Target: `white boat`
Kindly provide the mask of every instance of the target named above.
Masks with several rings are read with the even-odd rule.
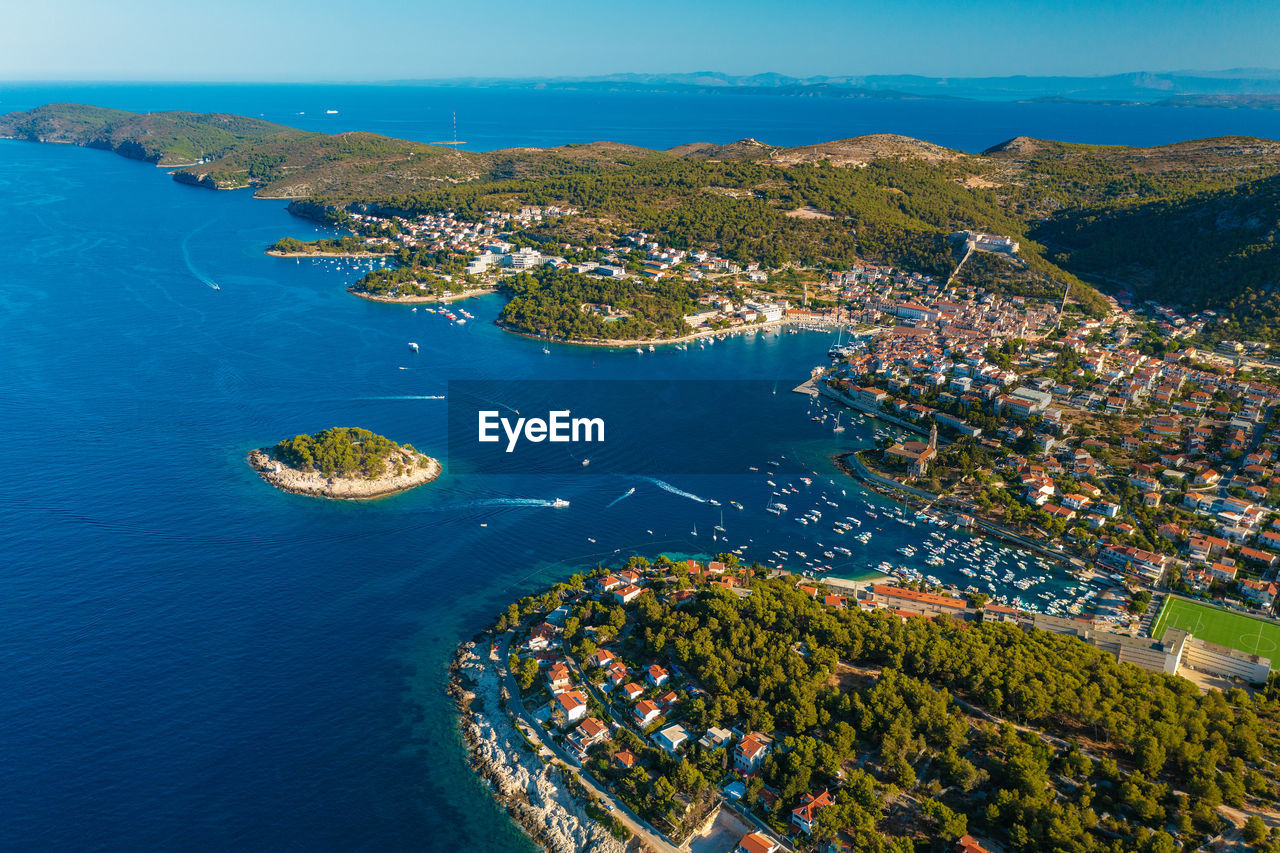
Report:
[[[570,505],[570,501],[566,500],[558,497],[552,501],[552,507],[566,507]]]
[[[408,342],[408,346],[411,351],[418,352],[419,350],[419,345],[415,342]]]
[[[550,354],[551,351],[547,347],[543,347],[543,350],[542,350],[544,354]]]
[[[330,115],[334,115],[338,114],[339,111],[335,109],[327,109],[326,114]]]
[[[644,352],[643,351],[640,347],[636,347],[634,351],[638,354],[642,354]]]
[[[460,318],[455,322],[459,325],[465,324],[468,321],[464,318]]]
[[[655,349],[654,345],[650,344],[648,347],[648,351],[650,352],[654,352],[656,350]]]
[[[591,460],[584,458],[581,463],[584,467],[589,465]]]

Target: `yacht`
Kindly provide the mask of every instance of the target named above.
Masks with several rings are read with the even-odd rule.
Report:
[[[408,342],[408,346],[411,351],[418,352],[419,350],[419,345],[415,342]]]
[[[566,507],[570,505],[570,501],[566,500],[558,497],[552,501],[552,507]]]

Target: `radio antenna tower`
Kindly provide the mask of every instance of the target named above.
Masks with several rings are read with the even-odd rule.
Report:
[[[457,146],[468,144],[466,142],[458,141],[457,134],[456,111],[452,111],[452,140],[448,141],[437,141],[430,144],[434,145]]]

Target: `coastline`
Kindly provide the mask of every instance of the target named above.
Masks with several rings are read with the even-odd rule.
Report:
[[[848,451],[831,457],[839,470],[865,487],[909,508],[918,510],[930,506],[941,508],[945,505],[948,512],[959,514],[960,510],[943,497],[903,484],[872,471],[856,455],[858,451]],[[966,506],[962,512],[971,519],[969,532],[995,539],[1024,550],[1031,551],[1056,562],[1075,572],[1093,572],[1088,563],[1070,552],[1058,551],[1024,534],[1011,530],[981,517],[976,510]]]
[[[668,338],[583,340],[553,338],[546,335],[518,330],[500,322],[495,323],[505,331],[518,336],[551,343],[602,348],[628,348],[651,345],[658,346],[679,344],[706,338],[757,332],[779,330],[786,326],[810,323],[827,326],[833,329],[856,324],[844,322],[827,323],[818,321],[811,317],[784,317],[778,320],[761,323],[756,323],[720,330],[702,330],[678,337]]]
[[[497,287],[476,288],[455,293],[445,296],[428,296],[392,297],[360,292],[348,287],[347,292],[355,296],[370,301],[388,304],[446,304],[465,299],[488,295],[498,292]]]
[[[472,642],[460,643],[450,667],[449,691],[458,710],[460,730],[472,768],[489,784],[495,800],[535,843],[551,853],[623,853],[628,847],[590,817],[564,777],[568,772],[555,763],[545,763],[505,709],[510,696],[504,682],[499,648]]]
[[[259,448],[250,451],[245,459],[264,481],[284,491],[305,496],[354,501],[371,500],[403,493],[435,480],[442,472],[442,466],[438,459],[421,454],[414,454],[402,448],[399,453],[403,462],[414,465],[414,471],[400,475],[386,475],[373,479],[361,479],[329,477],[317,471],[302,471],[285,465],[274,457],[270,448]]]
[[[282,252],[268,249],[263,251],[268,256],[280,258],[341,258],[356,259],[383,258],[392,256],[392,252]]]

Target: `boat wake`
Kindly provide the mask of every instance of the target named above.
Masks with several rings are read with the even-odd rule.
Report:
[[[444,400],[447,398],[443,395],[392,395],[390,396],[380,396],[353,398],[357,400]]]
[[[670,493],[701,503],[707,503],[706,499],[686,491],[682,490],[663,481],[655,478],[644,478],[647,480],[662,489]]]
[[[632,496],[636,491],[635,487],[631,487],[627,492],[616,498],[607,505],[606,508],[611,507],[628,497]]]
[[[529,507],[550,507],[554,506],[554,502],[549,500],[526,498],[494,498],[490,499],[482,499],[465,505],[475,507],[496,506]]]
[[[183,239],[181,245],[182,254],[185,265],[194,277],[213,290],[221,290],[220,285],[204,274],[199,271],[195,266],[191,258],[189,246],[191,237],[197,233],[210,225],[212,221],[195,229],[188,233]]]

